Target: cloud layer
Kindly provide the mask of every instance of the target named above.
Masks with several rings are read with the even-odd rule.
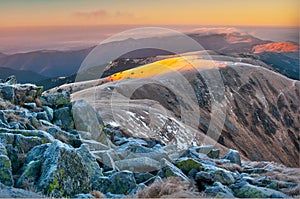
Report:
[[[131,13],[124,12],[118,11],[111,13],[103,9],[99,9],[99,10],[90,11],[88,12],[84,12],[80,11],[73,13],[74,15],[75,16],[79,18],[88,19],[94,20],[104,18],[106,19],[110,18],[114,19],[119,18],[134,18],[134,15]]]

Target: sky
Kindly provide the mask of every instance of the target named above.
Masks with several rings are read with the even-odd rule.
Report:
[[[25,52],[39,50],[62,50],[79,49],[99,44],[102,41],[113,35],[132,28],[149,26],[169,28],[182,32],[184,32],[202,27],[235,27],[239,31],[245,32],[260,38],[275,41],[291,41],[299,43],[299,14],[300,0],[0,0],[0,52],[10,54],[20,52]]]
[[[210,25],[235,26],[299,26],[299,13],[300,1],[296,0],[150,0],[59,0],[0,0],[0,28],[13,27],[46,26],[80,26],[109,25],[119,25],[123,24],[132,25]]]

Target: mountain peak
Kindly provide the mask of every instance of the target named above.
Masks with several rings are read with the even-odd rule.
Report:
[[[287,42],[270,42],[272,43],[263,44],[254,46],[253,48],[253,52],[255,53],[268,52],[278,52],[276,53],[285,52],[297,52],[299,49],[299,45],[293,44],[295,43]]]

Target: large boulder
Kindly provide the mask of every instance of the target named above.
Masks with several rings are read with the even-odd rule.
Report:
[[[121,171],[112,175],[109,179],[111,183],[109,187],[107,189],[105,193],[109,192],[115,194],[127,194],[136,187],[136,182],[133,173],[129,171]]]
[[[71,108],[67,106],[65,107],[59,108],[54,111],[53,123],[58,126],[65,130],[69,131],[74,129],[74,123],[72,115]]]
[[[232,173],[226,170],[220,169],[215,171],[214,171],[210,174],[212,174],[215,182],[216,181],[223,183],[221,184],[229,185],[234,183],[235,181],[235,180],[232,174],[230,174]]]
[[[229,149],[227,153],[224,158],[230,160],[231,163],[238,164],[240,167],[241,165],[241,161],[240,154],[237,150]]]
[[[163,178],[174,176],[174,177],[178,177],[185,181],[189,182],[190,181],[188,177],[178,168],[166,159],[162,159],[161,162],[162,168],[158,173],[159,176]]]
[[[101,118],[98,114],[90,104],[83,100],[78,100],[73,103],[72,110],[74,122],[76,129],[80,131],[91,132],[92,134],[92,138],[91,139],[95,140],[107,145],[110,143],[107,137],[103,131],[104,125],[104,124]]]
[[[91,153],[89,150],[88,146],[85,144],[84,144],[80,146],[81,147],[76,149],[76,150],[78,154],[82,157],[84,166],[87,168],[89,177],[93,181],[99,177],[103,176],[102,171],[102,170],[99,166],[96,159]]]
[[[75,195],[81,193],[86,193],[90,191],[90,183],[89,172],[84,163],[84,159],[77,153],[75,149],[67,145],[60,142],[61,141],[56,141],[50,145],[47,149],[44,154],[43,161],[41,169],[41,176],[37,183],[37,188],[44,193],[55,197],[70,196]]]
[[[141,157],[137,158],[127,159],[120,160],[115,162],[116,166],[121,170],[129,170],[135,172],[150,172],[159,170],[161,166],[160,162],[157,161],[147,157]]]
[[[210,184],[214,182],[219,182],[225,185],[230,185],[234,183],[235,183],[235,179],[231,173],[231,172],[228,171],[224,169],[215,168],[207,171],[201,171],[196,174],[195,178],[198,182],[202,183],[202,182]]]
[[[196,170],[200,170],[200,169],[202,165],[201,163],[191,158],[184,157],[182,158],[181,158],[175,161],[175,165],[180,169],[186,174],[188,174],[190,170],[194,169]]]

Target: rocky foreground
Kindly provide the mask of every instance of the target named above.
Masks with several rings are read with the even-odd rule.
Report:
[[[66,92],[59,92],[42,96],[42,88],[31,84],[17,84],[13,76],[4,81],[0,82],[0,197],[73,197],[82,198],[103,197],[112,198],[135,197],[207,197],[276,198],[299,197],[299,169],[286,167],[280,164],[269,162],[250,162],[242,160],[238,151],[229,149],[224,157],[220,157],[220,150],[211,146],[194,146],[178,151],[176,146],[172,145],[165,146],[160,140],[151,139],[145,140],[128,136],[118,129],[104,124],[100,116],[93,112],[96,119],[97,129],[91,127],[85,120],[89,120],[92,107],[84,101],[70,102],[70,95]],[[73,118],[73,112],[82,113],[82,117]]]

